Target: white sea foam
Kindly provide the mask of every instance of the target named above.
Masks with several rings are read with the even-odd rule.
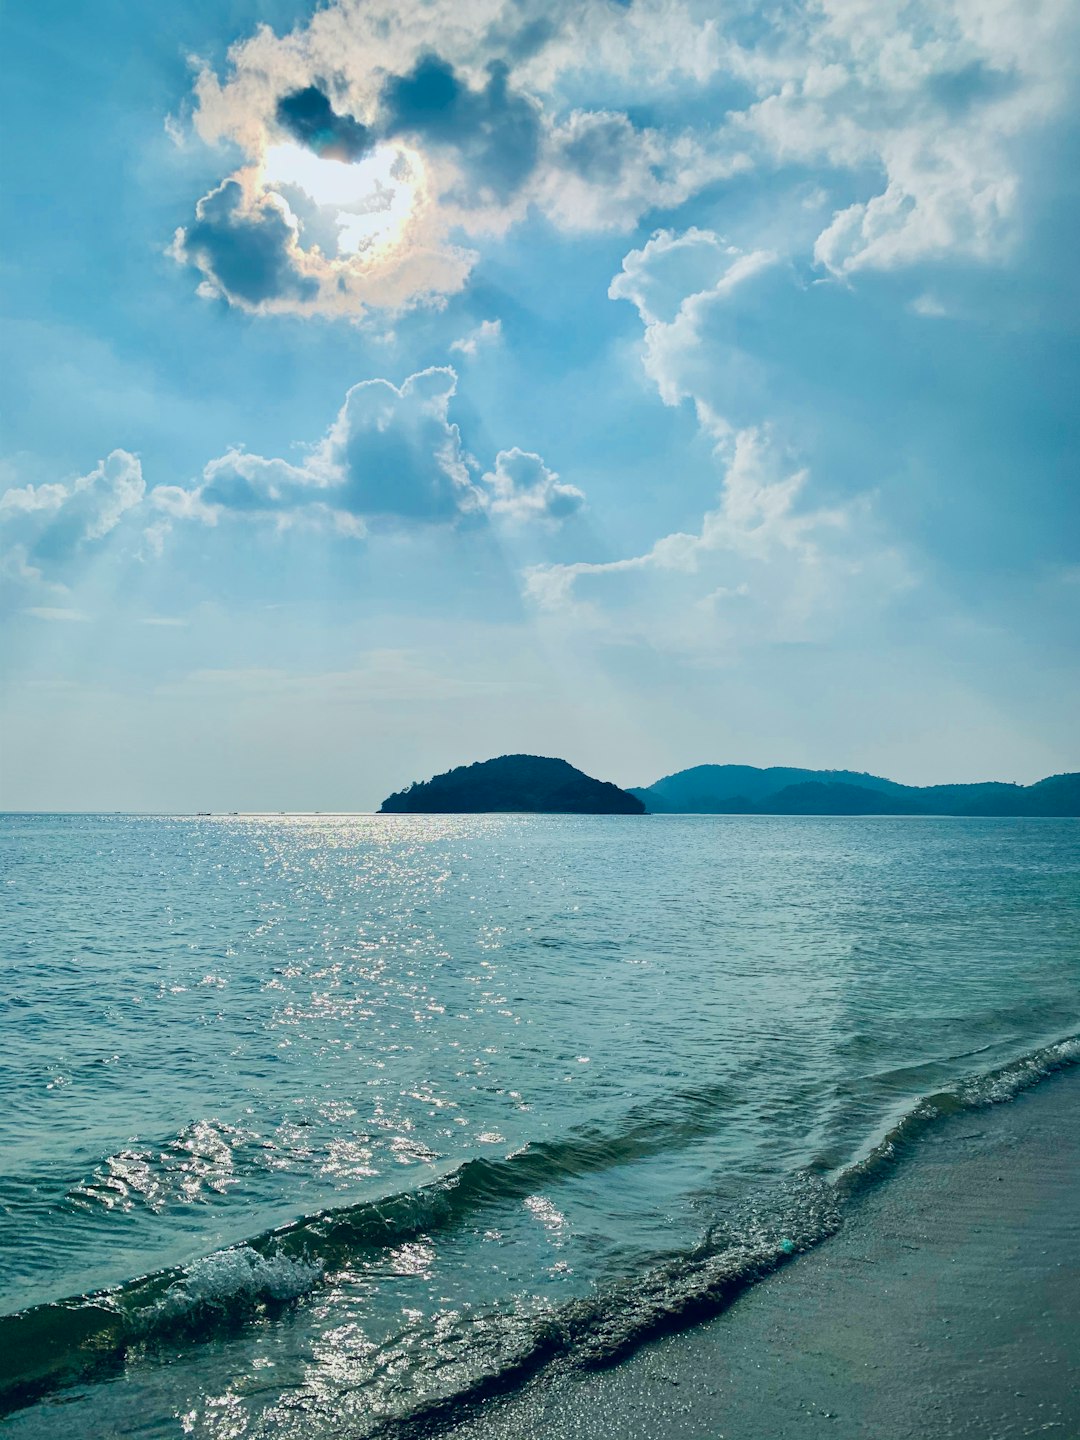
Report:
[[[163,1309],[176,1311],[198,1306],[211,1306],[226,1309],[240,1302],[250,1303],[267,1300],[281,1303],[297,1299],[311,1292],[319,1282],[325,1269],[324,1261],[281,1255],[264,1255],[246,1245],[214,1253],[192,1263],[169,1289],[162,1303]]]

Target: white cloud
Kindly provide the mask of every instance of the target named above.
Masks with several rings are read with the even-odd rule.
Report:
[[[675,209],[707,185],[749,168],[750,161],[740,148],[731,153],[727,146],[707,143],[688,129],[670,134],[656,128],[639,128],[622,112],[577,110],[550,130],[546,164],[538,171],[533,184],[533,202],[559,226],[568,231],[627,230],[649,211]]]
[[[872,268],[888,269],[947,254],[989,261],[1005,252],[1019,218],[1022,156],[1019,146],[1063,108],[1077,73],[1078,12],[1069,0],[880,0],[827,0],[819,6],[802,8],[802,24],[783,27],[773,45],[742,54],[744,73],[760,97],[734,120],[767,156],[782,164],[836,167],[859,175],[864,195],[837,210],[815,244],[815,259],[838,276]]]
[[[474,359],[480,349],[497,344],[501,340],[502,332],[501,319],[483,321],[465,336],[458,339],[451,343],[450,348],[451,352],[457,352]]]
[[[16,568],[26,580],[40,579],[45,571],[59,567],[79,552],[105,539],[142,503],[146,488],[139,458],[118,448],[87,474],[69,481],[10,488],[0,496],[0,536],[4,541],[8,573]]]
[[[482,509],[482,496],[471,475],[475,464],[465,452],[457,426],[449,420],[449,405],[456,388],[456,375],[451,368],[431,368],[408,377],[400,388],[383,379],[361,382],[350,389],[333,424],[300,464],[234,449],[206,464],[200,484],[192,491],[172,489],[152,497],[170,516],[216,523],[223,515],[269,517],[282,527],[304,521],[326,525],[357,539],[366,534],[366,522],[378,519],[403,523],[445,522]]]
[[[576,512],[584,504],[585,496],[577,487],[561,482],[557,474],[546,467],[540,456],[515,447],[497,454],[494,470],[483,475],[483,483],[487,488],[486,507],[493,516],[506,518],[514,522],[542,519],[559,521]]]
[[[92,618],[83,612],[70,608],[33,606],[24,608],[22,613],[43,621],[66,623],[86,623]]]
[[[716,309],[722,311],[740,289],[776,266],[776,256],[766,251],[744,253],[709,231],[692,229],[680,234],[665,230],[626,256],[608,294],[634,303],[644,327],[643,363],[666,405],[689,401],[724,470],[717,506],[706,512],[697,531],[666,533],[641,553],[609,560],[533,565],[524,576],[526,595],[543,611],[571,615],[576,624],[599,627],[610,635],[637,635],[663,647],[708,653],[718,645],[818,639],[854,616],[870,612],[913,583],[905,558],[880,538],[866,497],[836,506],[813,505],[807,468],[791,462],[764,424],[737,424],[722,413],[716,383],[726,340],[719,341],[708,325]]]
[[[5,582],[19,592],[26,590],[46,590],[58,595],[67,593],[67,586],[57,581],[47,579],[40,567],[30,563],[26,545],[22,543],[16,543],[0,554],[0,583]]]
[[[570,231],[632,227],[649,211],[675,209],[709,184],[751,167],[802,167],[819,186],[839,170],[846,195],[813,245],[816,263],[840,276],[952,254],[988,261],[1004,253],[1020,217],[1023,147],[1065,105],[1075,78],[1080,11],[1067,0],[798,0],[768,27],[747,27],[744,7],[659,0],[540,4],[538,0],[333,1],[280,38],[265,26],[232,47],[222,75],[203,65],[196,81],[192,124],[204,142],[239,146],[245,163],[199,202],[194,222],[177,233],[172,254],[201,270],[203,290],[249,310],[358,315],[371,306],[393,309],[450,295],[464,286],[477,255],[449,237],[500,234],[533,209]],[[652,97],[664,100],[650,124],[631,117]]]
[[[609,298],[627,299],[635,305],[645,325],[671,322],[678,316],[688,298],[704,294],[722,297],[730,294],[742,283],[776,262],[778,256],[768,251],[743,252],[713,232],[692,227],[681,233],[665,230],[657,231],[642,249],[629,252],[624,258],[621,272],[609,285]]]
[[[904,558],[878,538],[866,502],[817,509],[807,503],[808,473],[802,469],[789,470],[765,430],[742,430],[722,445],[726,461],[718,505],[704,515],[699,531],[665,534],[643,553],[610,561],[536,565],[525,572],[525,593],[542,611],[567,614],[575,624],[600,628],[614,638],[636,636],[665,649],[710,653],[749,643],[796,643],[819,641],[885,603],[913,582]]]
[[[234,173],[197,203],[195,222],[176,231],[169,254],[201,271],[200,293],[255,313],[312,313],[358,317],[371,307],[395,309],[455,293],[462,288],[476,256],[445,239],[445,226],[435,221],[424,169],[417,158],[395,150],[388,161],[380,160],[374,170],[398,170],[387,185],[378,173],[364,173],[365,162],[348,168],[331,159],[314,164],[357,171],[356,192],[348,208],[331,207],[327,220],[334,247],[308,242],[319,207],[298,185],[275,187],[258,163]],[[379,213],[385,197],[407,196],[403,215],[389,217],[386,230],[358,238],[352,232],[363,219]],[[305,206],[311,213],[305,222],[299,211]]]
[[[818,559],[817,538],[825,530],[842,529],[848,521],[844,511],[802,511],[797,504],[808,480],[805,469],[783,475],[778,468],[778,459],[764,432],[746,429],[733,437],[717,509],[705,514],[700,532],[666,534],[642,555],[606,562],[538,566],[529,574],[528,591],[543,604],[562,604],[571,598],[577,577],[651,570],[696,574],[710,557],[723,553],[752,562],[772,560],[779,551],[808,563]],[[749,593],[745,581],[724,587],[727,592]]]
[[[736,291],[776,265],[778,256],[769,251],[742,252],[711,231],[691,229],[681,234],[659,230],[642,249],[631,251],[624,259],[621,272],[612,281],[608,291],[612,299],[626,299],[635,305],[645,328],[643,359],[646,371],[654,381],[665,404],[674,405],[687,398],[694,398],[704,424],[711,405],[694,377],[703,355],[702,331],[713,308],[723,307]],[[720,423],[713,413],[711,426]]]
[[[64,594],[63,576],[72,560],[119,534],[124,538],[127,555],[145,560],[161,558],[170,535],[179,525],[217,526],[227,520],[269,524],[281,531],[308,528],[359,541],[375,529],[404,529],[437,525],[544,522],[548,529],[574,513],[584,502],[583,492],[548,468],[540,456],[515,447],[498,452],[489,470],[468,450],[449,412],[459,378],[451,367],[431,367],[408,376],[400,387],[381,377],[351,386],[329,429],[294,460],[263,456],[235,447],[208,461],[192,485],[163,484],[147,489],[138,457],[117,449],[88,474],[66,482],[11,487],[0,495],[0,577],[18,596],[46,591]]]
[[[912,312],[924,318],[932,319],[947,318],[951,312],[945,304],[933,294],[927,292],[918,296],[911,302],[909,307]]]
[[[223,77],[203,65],[196,80],[192,125],[208,145],[228,141],[239,147],[247,162],[199,201],[194,221],[176,232],[171,254],[202,271],[202,291],[249,310],[358,315],[371,306],[394,309],[452,294],[463,286],[476,256],[448,238],[456,230],[470,237],[501,233],[535,207],[557,224],[576,231],[632,226],[647,209],[680,204],[700,187],[748,163],[713,133],[638,126],[622,109],[567,107],[560,89],[584,71],[623,76],[634,98],[674,77],[704,84],[716,66],[716,22],[670,0],[631,7],[522,4],[515,0],[475,0],[468,6],[437,0],[423,5],[334,0],[297,28],[279,38],[266,26],[231,48]]]
[[[299,464],[233,449],[207,463],[196,487],[158,487],[148,499],[160,518],[151,542],[159,548],[172,521],[195,521],[214,526],[225,517],[269,520],[281,529],[307,524],[359,540],[372,525],[400,527],[492,519],[559,521],[583,504],[583,493],[548,469],[539,456],[514,449],[498,452],[493,469],[486,473],[464,445],[458,426],[449,417],[458,377],[451,367],[433,367],[409,376],[399,388],[384,378],[361,382],[350,389],[334,422]]]
[[[295,702],[305,705],[386,704],[439,703],[456,699],[485,698],[536,688],[535,683],[506,672],[494,679],[489,673],[478,674],[475,667],[448,663],[445,656],[425,656],[407,649],[383,649],[368,651],[356,668],[338,671],[297,673],[275,668],[200,669],[159,685],[155,693],[170,700],[189,699],[203,703],[213,696],[272,700],[275,704]]]

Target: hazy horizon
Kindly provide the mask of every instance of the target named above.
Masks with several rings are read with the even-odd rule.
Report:
[[[343,815],[375,813],[384,799],[415,781],[426,781],[434,775],[491,758],[487,754],[449,762],[424,774],[417,773],[387,786],[375,799],[349,806],[305,804],[281,805],[216,802],[212,797],[192,795],[173,805],[130,805],[102,804],[77,807],[61,805],[2,805],[0,813],[21,814],[191,814],[197,811],[208,811],[216,815]],[[868,774],[915,786],[955,783],[960,784],[998,782],[1028,785],[1049,777],[1050,772],[1018,779],[1010,776],[983,775],[973,778],[950,775],[931,780],[917,780],[851,765],[819,765],[782,761],[757,764],[748,761],[706,760],[696,761],[654,774],[651,778],[624,779],[581,765],[571,757],[563,755],[554,758],[565,759],[594,778],[612,781],[623,789],[646,788],[672,774],[706,765],[752,765],[756,768],[802,769],[823,772],[850,772]],[[542,753],[503,750],[492,754]]]

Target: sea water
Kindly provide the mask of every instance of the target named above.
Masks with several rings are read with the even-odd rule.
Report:
[[[834,1230],[852,1188],[879,1171],[908,1132],[946,1110],[996,1101],[1080,1056],[1080,821],[893,818],[441,816],[9,816],[0,821],[0,1395],[11,1435],[294,1437],[409,1433],[553,1364],[604,1365],[647,1337],[716,1309],[744,1283]]]

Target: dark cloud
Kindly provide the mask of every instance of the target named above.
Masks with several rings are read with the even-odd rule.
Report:
[[[977,60],[958,70],[940,72],[929,77],[928,87],[933,98],[949,112],[955,114],[964,112],[978,104],[992,102],[1010,95],[1018,88],[1020,81],[1017,73],[993,69]]]
[[[334,454],[344,481],[334,503],[353,514],[429,522],[448,521],[476,506],[475,492],[470,483],[457,426],[447,420],[447,407],[455,388],[456,377],[451,369],[437,368],[410,376],[400,390],[384,380],[361,383],[350,390],[334,431]]]
[[[362,157],[371,147],[373,139],[368,128],[351,116],[336,114],[326,94],[315,84],[281,97],[276,108],[276,122],[295,139],[323,158],[351,163]]]
[[[474,482],[457,426],[448,420],[448,407],[455,391],[456,375],[451,368],[434,368],[409,376],[400,389],[383,378],[361,382],[350,389],[333,425],[302,466],[234,449],[207,464],[197,495],[201,519],[215,508],[238,515],[296,518],[315,514],[377,521],[389,526],[448,523],[482,511],[483,497]]]
[[[625,115],[599,115],[592,117],[584,117],[561,147],[560,152],[569,168],[588,182],[598,185],[614,185],[622,178],[628,156],[632,154],[636,133]]]
[[[509,58],[519,63],[531,58],[541,50],[558,33],[558,26],[555,20],[549,17],[532,20],[515,33],[502,48]]]
[[[198,203],[195,222],[177,236],[176,255],[197,267],[229,300],[252,306],[275,300],[312,300],[318,292],[317,281],[296,271],[292,251],[296,234],[277,204],[265,197],[252,206],[245,206],[242,186],[236,180],[227,180]]]
[[[480,90],[471,90],[448,63],[435,54],[422,57],[410,73],[392,78],[383,89],[382,107],[387,135],[412,134],[432,144],[454,147],[463,161],[471,182],[479,190],[489,189],[502,201],[517,190],[537,164],[540,136],[539,112],[532,101],[509,88],[509,68],[502,61],[489,65],[487,84]]]

